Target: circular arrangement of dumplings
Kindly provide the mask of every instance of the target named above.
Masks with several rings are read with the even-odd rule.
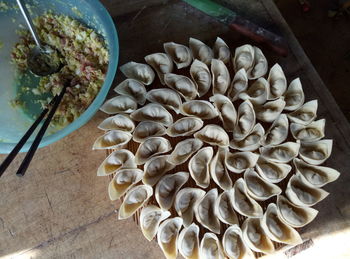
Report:
[[[98,127],[106,132],[94,142],[93,149],[109,149],[111,154],[102,162],[96,173],[100,176],[114,176],[107,189],[111,200],[123,199],[119,211],[119,219],[124,219],[137,215],[143,235],[150,241],[156,239],[166,258],[175,258],[180,254],[185,258],[239,258],[254,257],[256,253],[273,253],[277,243],[292,245],[300,244],[302,240],[297,229],[309,224],[319,212],[312,207],[329,195],[322,187],[338,178],[340,172],[322,165],[331,155],[332,139],[325,139],[325,119],[316,120],[318,100],[305,101],[302,85],[299,77],[288,82],[280,64],[275,64],[270,68],[261,49],[247,44],[237,48],[232,55],[228,45],[219,37],[212,48],[197,39],[190,38],[189,47],[171,41],[164,44],[164,52],[147,55],[144,63],[129,62],[121,66],[120,70],[127,78],[115,87],[116,97],[106,101],[100,109],[111,116],[102,121]]]

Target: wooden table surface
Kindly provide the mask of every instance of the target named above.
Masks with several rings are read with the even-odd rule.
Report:
[[[107,192],[108,177],[96,177],[96,169],[106,156],[105,151],[91,151],[92,142],[102,133],[96,127],[106,116],[98,111],[90,122],[78,130],[54,144],[39,150],[34,158],[25,177],[19,178],[15,176],[15,172],[23,158],[24,154],[20,154],[0,180],[0,258],[163,258],[162,253],[155,242],[148,242],[131,219],[118,222],[116,208],[119,202],[110,202]],[[340,171],[342,175],[337,181],[326,186],[326,190],[331,193],[325,200],[314,207],[320,211],[316,219],[310,224],[302,229],[302,236],[305,240],[312,239],[316,245],[319,237],[330,235],[344,231],[350,227],[350,127],[337,105],[290,30],[288,26],[271,0],[234,1],[232,5],[240,13],[258,23],[278,32],[286,38],[291,52],[287,58],[278,57],[266,49],[262,48],[270,63],[278,61],[285,70],[288,81],[299,76],[303,84],[307,100],[319,99],[318,117],[326,119],[326,137],[334,139],[333,154],[326,164]],[[142,62],[145,55],[154,52],[162,51],[162,42],[173,41],[186,44],[190,36],[200,39],[212,45],[217,35],[222,37],[232,49],[243,43],[253,43],[219,23],[178,1],[151,1],[145,6],[141,0],[127,8],[134,8],[130,14],[123,14],[121,1],[105,0],[103,2],[111,13],[116,23],[120,41],[120,65],[131,60]],[[122,80],[118,72],[116,81]],[[6,156],[0,155],[0,162]]]

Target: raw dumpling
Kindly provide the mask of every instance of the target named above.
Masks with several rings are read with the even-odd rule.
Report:
[[[211,48],[205,44],[201,41],[193,38],[190,38],[189,41],[189,46],[193,54],[193,58],[201,61],[207,65],[210,65],[211,61],[213,58],[214,54]]]
[[[225,159],[225,164],[228,170],[230,171],[238,174],[244,172],[246,169],[251,168],[255,166],[259,157],[259,155],[252,152],[236,152],[232,153],[227,151]]]
[[[260,157],[256,165],[256,169],[257,171],[261,177],[269,182],[273,183],[277,183],[281,181],[288,175],[292,168],[290,165],[281,163],[270,162],[265,159],[261,157]]]
[[[208,187],[210,183],[209,164],[213,156],[213,148],[211,147],[205,147],[201,149],[190,159],[190,160],[188,164],[189,171],[192,178],[196,183],[196,185],[203,188],[207,188]]]
[[[222,192],[218,197],[218,198],[215,203],[215,213],[222,223],[230,225],[236,224],[239,224],[237,216],[233,207],[233,191],[232,189]]]
[[[230,259],[242,259],[255,258],[254,254],[252,252],[245,244],[245,243],[242,238],[242,232],[240,228],[237,224],[236,224],[227,228],[223,236],[222,243],[223,249],[225,253],[228,257]]]
[[[122,150],[118,150],[114,151],[102,162],[97,171],[97,176],[104,176],[112,174],[121,169],[125,169],[126,168],[130,169],[137,168],[137,166],[135,162],[135,157],[133,153],[128,150],[124,149],[120,149]]]
[[[312,208],[306,207],[298,207],[289,202],[288,199],[281,195],[280,194],[277,198],[277,210],[278,216],[282,221],[290,226],[295,228],[299,228],[304,226],[311,222],[317,215],[318,211]]]
[[[199,259],[199,226],[194,223],[191,224],[191,225],[185,228],[180,232],[178,240],[178,248],[180,253],[184,258],[189,259]]]
[[[215,94],[208,99],[211,101],[219,112],[219,117],[223,124],[223,128],[227,131],[229,132],[233,132],[237,119],[237,113],[235,108],[232,102],[229,98],[224,95],[220,94]]]
[[[226,64],[229,63],[231,54],[228,45],[219,37],[217,37],[213,47],[214,57],[219,60]]]
[[[183,225],[188,228],[193,221],[193,218],[195,206],[197,201],[203,197],[206,193],[204,190],[197,188],[191,188],[187,187],[182,189],[177,193],[174,204],[175,209],[177,213],[183,220]]]
[[[281,113],[282,112],[285,105],[285,101],[284,101],[280,98],[275,100],[264,103],[266,104],[260,105],[255,107],[256,118],[261,121],[266,122],[272,122],[276,120],[277,118]]]
[[[295,123],[291,123],[290,128],[292,134],[295,139],[305,142],[311,142],[319,140],[325,136],[325,119],[321,119],[310,123],[310,124],[306,125]]]
[[[241,69],[237,71],[232,81],[228,91],[228,97],[233,101],[237,100],[240,93],[244,91],[248,88],[248,80],[246,70],[243,68],[241,68]]]
[[[127,132],[119,130],[113,130],[109,131],[103,135],[97,138],[93,145],[93,150],[100,149],[120,149],[122,148],[131,140],[132,136],[129,132]]]
[[[182,103],[182,102],[181,98],[177,92],[171,89],[167,88],[157,88],[159,89],[154,89],[148,92],[147,91],[146,98],[151,102],[160,104],[166,108],[168,108],[176,112],[177,113],[179,113],[179,109]]]
[[[285,143],[278,145],[265,147],[261,147],[259,150],[262,157],[271,162],[282,163],[287,163],[297,156],[299,151],[300,145],[299,143],[291,142],[285,142]]]
[[[207,93],[210,88],[211,84],[211,74],[207,65],[199,60],[195,59],[190,68],[190,74],[198,89],[198,93],[199,97],[201,97]]]
[[[213,89],[213,94],[225,94],[229,86],[231,81],[229,72],[225,64],[220,60],[216,59],[212,59],[211,62],[212,83]]]
[[[120,70],[126,77],[138,80],[139,81],[146,85],[150,85],[154,80],[155,76],[155,74],[151,67],[149,65],[140,63],[133,62],[129,62],[119,67]]]
[[[195,215],[198,222],[204,227],[215,233],[220,234],[220,222],[215,213],[215,202],[218,197],[218,192],[216,188],[214,188],[207,192],[205,196],[204,196],[199,200],[198,201],[195,208]]]
[[[270,87],[270,91],[268,99],[271,100],[276,99],[282,96],[285,92],[287,88],[287,83],[285,75],[280,65],[279,64],[275,64],[270,70],[268,78],[268,80]]]
[[[171,213],[169,211],[165,211],[154,205],[147,205],[149,206],[145,207],[141,210],[140,217],[140,227],[145,238],[150,241],[156,236],[159,226],[160,223],[166,219],[170,217]]]
[[[163,124],[167,126],[171,125],[173,122],[173,118],[171,114],[162,106],[159,104],[154,103],[150,103],[131,113],[131,119],[135,120],[136,121],[149,121],[158,122]]]
[[[140,208],[144,205],[153,194],[153,190],[152,187],[145,185],[137,185],[129,190],[126,195],[125,194],[124,200],[119,209],[118,219],[121,220],[121,219],[125,219],[130,217]]]
[[[263,138],[265,133],[264,129],[260,123],[257,123],[254,127],[252,131],[243,139],[239,141],[235,141],[233,138],[230,142],[230,146],[232,149],[236,149],[240,151],[253,151],[260,147],[260,143]]]
[[[155,197],[158,203],[163,210],[169,210],[172,206],[174,202],[176,194],[181,188],[188,180],[189,176],[189,174],[185,172],[176,172],[178,173],[166,175],[161,178],[157,184],[155,190]]]
[[[135,100],[135,99],[125,95],[120,95],[107,100],[100,108],[100,110],[106,113],[111,115],[119,113],[129,113],[134,112],[137,108],[137,104]]]
[[[148,55],[145,57],[145,61],[151,66],[152,66],[155,71],[156,71],[159,78],[162,84],[164,85],[164,76],[167,72],[168,73],[172,72],[173,68],[173,63],[171,59],[167,54],[161,53],[156,53]]]
[[[301,144],[299,152],[301,158],[306,162],[312,165],[319,165],[321,164],[328,159],[331,154],[332,150],[332,148],[333,140],[329,139],[324,139],[314,142],[307,143],[305,142],[301,142]]]
[[[198,95],[197,87],[192,80],[185,76],[172,73],[167,73],[169,74],[165,74],[164,79],[166,85],[171,88],[175,90],[186,100],[191,100],[195,99]]]
[[[178,69],[184,68],[189,66],[191,64],[192,60],[193,59],[191,50],[186,46],[172,42],[168,42],[163,44],[164,49],[166,53],[170,56],[176,65]]]
[[[116,200],[118,199],[127,192],[127,191],[141,180],[143,176],[143,171],[139,169],[133,168],[135,169],[121,169],[117,171],[114,177],[110,183],[108,187],[108,191],[110,199],[112,200]]]
[[[269,84],[265,78],[262,77],[258,79],[245,91],[241,92],[238,96],[240,99],[245,100],[249,100],[254,104],[260,104],[260,105],[266,102],[269,92]]]
[[[150,137],[140,144],[135,154],[135,160],[137,165],[141,165],[148,161],[151,158],[157,155],[163,154],[169,152],[172,148],[170,142],[166,139],[162,137]]]
[[[261,77],[265,75],[267,73],[268,67],[268,63],[266,58],[262,52],[259,48],[254,46],[254,65],[248,72],[248,78],[252,80],[252,79],[256,79]]]
[[[179,216],[174,218],[167,219],[163,222],[162,222],[158,229],[157,236],[158,244],[162,250],[164,254],[167,259],[174,259],[177,257],[178,251],[178,238],[180,230],[182,226],[182,220]]]
[[[180,110],[181,114],[185,115],[186,116],[194,116],[204,120],[212,119],[218,116],[218,112],[215,108],[210,102],[202,100],[193,100],[185,102],[181,105]]]
[[[152,137],[158,137],[162,136],[166,134],[166,129],[163,124],[157,122],[149,121],[142,121],[137,125],[133,134],[133,141],[140,143],[145,141],[147,138]]]
[[[200,248],[200,258],[207,259],[224,259],[224,255],[222,249],[221,244],[218,238],[215,234],[208,232],[206,233],[205,233],[201,241]]]
[[[307,102],[299,108],[296,110],[288,114],[288,117],[291,122],[293,122],[305,125],[310,124],[317,116],[318,101],[317,100],[313,100],[308,102]]]
[[[167,135],[171,137],[188,136],[192,135],[195,132],[202,128],[203,124],[204,124],[202,120],[198,118],[194,117],[184,117],[176,121],[170,126],[168,127],[167,131]]]
[[[134,131],[135,127],[135,125],[133,121],[127,116],[123,114],[117,114],[117,115],[110,117],[107,118],[98,125],[98,128],[102,130],[118,130],[125,131],[131,133]]]
[[[233,64],[235,72],[236,72],[243,68],[246,72],[250,71],[253,67],[254,63],[254,49],[251,45],[247,44],[236,48],[235,53],[235,55],[233,59]]]
[[[115,87],[114,90],[117,93],[121,95],[125,95],[131,97],[136,100],[138,104],[143,105],[144,105],[146,100],[145,95],[147,91],[146,90],[145,86],[140,82],[134,79],[125,79],[125,80]]]
[[[188,160],[190,156],[196,152],[203,146],[203,142],[201,140],[193,138],[189,138],[179,142],[175,147],[173,151],[170,155],[168,159],[168,162],[174,165],[178,165],[183,163],[187,161]]]
[[[263,210],[260,205],[247,194],[247,189],[246,184],[242,178],[239,178],[235,183],[233,189],[233,196],[232,194],[233,200],[233,206],[236,211],[242,215],[247,217],[256,218],[261,218],[263,215]]]
[[[199,139],[204,142],[209,144],[214,145],[221,147],[227,147],[229,144],[229,138],[225,130],[219,126],[217,125],[211,124],[206,125],[206,126],[196,133],[194,135],[195,138]]]
[[[253,106],[249,100],[246,100],[239,106],[238,111],[237,123],[233,132],[233,136],[234,140],[238,141],[244,139],[253,129],[255,125],[256,120],[255,113]]]
[[[232,181],[228,173],[225,163],[226,152],[228,152],[227,148],[221,148],[219,147],[217,152],[215,156],[213,158],[210,163],[210,167],[209,169],[211,177],[213,180],[221,189],[226,190],[232,188]]]
[[[296,78],[290,83],[288,88],[284,96],[284,99],[286,103],[284,110],[291,111],[293,111],[299,108],[304,102],[305,98],[302,86],[299,78]]]
[[[160,155],[162,156],[157,156],[153,157],[146,162],[144,166],[144,175],[142,180],[144,184],[151,185],[149,186],[154,186],[162,176],[174,168],[175,166],[166,161],[169,157],[169,155]]]
[[[261,142],[263,146],[276,145],[280,144],[286,140],[288,136],[289,124],[288,119],[286,114],[280,114],[277,118],[272,124],[266,133],[266,134]]]

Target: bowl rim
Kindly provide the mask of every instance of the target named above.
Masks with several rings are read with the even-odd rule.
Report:
[[[91,104],[88,107],[78,118],[68,125],[62,129],[48,136],[44,136],[42,140],[39,145],[39,148],[44,147],[57,141],[63,138],[84,125],[93,117],[100,107],[104,101],[109,91],[115,77],[117,69],[119,58],[119,42],[118,33],[114,21],[105,7],[99,0],[90,0],[89,3],[95,8],[105,13],[106,22],[108,26],[107,30],[111,32],[111,41],[116,43],[112,46],[108,45],[109,53],[109,61],[107,73],[102,86],[98,93]],[[0,154],[6,154],[10,153],[17,143],[10,143],[2,142],[0,145]],[[33,141],[27,141],[20,151],[21,152],[27,152],[32,144]],[[111,59],[112,54],[116,56]]]

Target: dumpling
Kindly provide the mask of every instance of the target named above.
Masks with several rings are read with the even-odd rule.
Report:
[[[335,181],[339,176],[340,174],[338,171],[329,167],[319,166],[310,165],[301,160],[297,158],[296,157],[293,161],[294,165],[296,169],[296,172],[302,174],[308,182],[314,186],[319,188],[322,187],[328,183]]]
[[[159,155],[161,156],[157,156],[153,157],[146,162],[144,166],[144,175],[142,181],[143,183],[148,185],[153,186],[157,183],[162,176],[174,168],[175,166],[166,161],[169,157],[169,155]]]
[[[190,74],[198,89],[198,96],[201,97],[206,94],[209,90],[211,85],[211,74],[207,65],[199,60],[195,59],[192,64],[190,68]]]
[[[238,141],[244,139],[253,129],[255,125],[256,120],[255,113],[253,106],[249,100],[246,100],[239,106],[238,110],[237,123],[233,132],[233,138]]]
[[[268,99],[271,100],[276,99],[282,96],[285,92],[287,88],[287,83],[285,75],[280,65],[279,64],[275,64],[270,70],[268,78],[268,81],[270,85],[270,91]]]
[[[176,121],[170,126],[168,128],[166,131],[167,135],[171,137],[188,136],[192,135],[195,132],[202,128],[203,124],[204,124],[202,120],[200,118],[192,117],[184,117]]]
[[[222,61],[222,62],[226,64],[230,62],[230,58],[231,54],[230,50],[227,44],[219,37],[217,37],[213,47],[214,57],[215,58]]]
[[[215,233],[220,234],[220,222],[215,213],[215,202],[218,197],[218,192],[216,188],[214,188],[207,192],[205,196],[204,196],[199,200],[198,201],[195,208],[195,215],[198,222],[204,227]]]
[[[172,148],[170,142],[166,139],[162,137],[150,137],[140,144],[135,154],[135,160],[137,165],[141,165],[148,161],[151,158],[157,155],[163,154],[169,152]]]
[[[259,174],[261,177],[269,182],[273,183],[277,183],[281,181],[288,175],[292,168],[290,165],[281,163],[270,162],[265,159],[261,157],[260,157],[256,165],[256,169]]]
[[[222,249],[221,244],[218,238],[215,234],[208,232],[206,233],[205,233],[201,241],[200,248],[200,258],[207,259],[214,259],[212,258],[219,259],[224,259],[224,255]]]
[[[245,91],[241,92],[238,96],[240,99],[245,100],[249,100],[254,104],[263,104],[266,102],[269,92],[269,84],[265,78],[262,77],[258,79]]]
[[[255,218],[248,218],[243,222],[242,229],[242,235],[244,240],[249,247],[251,249],[256,252],[258,252],[266,254],[270,254],[274,252],[275,250],[273,243],[270,239],[266,234],[261,226],[261,219]]]
[[[160,104],[150,103],[131,113],[131,118],[135,121],[149,121],[158,122],[163,124],[167,126],[171,125],[173,122],[173,118],[171,114],[162,106]]]
[[[259,150],[262,157],[271,162],[282,163],[287,163],[297,156],[299,151],[300,145],[299,143],[291,142],[285,142],[285,143],[278,145],[273,146],[261,147]]]
[[[325,119],[321,119],[310,123],[310,124],[306,125],[295,123],[291,123],[290,128],[292,134],[295,139],[305,142],[311,142],[319,140],[325,136]]]
[[[213,155],[213,148],[211,147],[205,147],[201,149],[190,159],[190,160],[188,164],[189,171],[192,178],[196,183],[196,185],[203,188],[207,188],[208,187],[210,183],[209,164],[212,159]]]
[[[133,141],[140,143],[145,141],[147,138],[152,137],[158,137],[162,136],[166,134],[166,129],[163,124],[157,122],[149,121],[141,121],[136,127],[133,134]]]
[[[304,226],[311,222],[317,216],[318,212],[318,211],[312,208],[308,207],[298,207],[289,202],[288,199],[281,195],[280,194],[277,198],[277,209],[278,217],[285,223],[290,226],[295,228],[299,228]]]
[[[157,236],[158,244],[162,250],[164,254],[167,259],[174,259],[177,257],[178,251],[178,238],[182,225],[182,220],[179,216],[174,218],[166,219],[165,221],[161,223],[158,229]]]
[[[280,114],[267,131],[266,134],[261,142],[263,146],[276,145],[280,144],[286,140],[288,136],[289,124],[288,119],[286,114]]]
[[[247,189],[246,184],[242,178],[239,178],[235,183],[233,189],[232,188],[233,192],[232,198],[233,196],[233,206],[236,211],[242,215],[247,217],[256,218],[261,218],[263,215],[263,210],[259,204],[247,194]]]
[[[199,200],[207,193],[203,190],[198,188],[192,188],[186,187],[177,192],[174,204],[175,209],[177,213],[183,220],[183,225],[188,228],[193,221],[193,218],[195,206],[198,200]]]
[[[248,78],[252,80],[252,79],[256,79],[261,77],[265,75],[267,73],[268,67],[268,63],[266,58],[262,52],[259,48],[254,46],[254,65],[248,72]]]
[[[264,128],[263,127],[260,123],[257,123],[254,127],[252,131],[243,139],[239,141],[235,141],[234,139],[231,140],[229,145],[232,149],[236,149],[240,151],[253,151],[260,147],[261,140],[263,139],[265,132]]]
[[[248,88],[248,80],[246,70],[243,68],[242,68],[236,72],[229,88],[228,93],[228,97],[233,101],[237,100],[240,93],[244,91]]]
[[[131,97],[136,100],[138,104],[143,105],[144,105],[146,100],[145,95],[147,91],[146,90],[145,86],[140,82],[134,79],[126,79],[117,85],[114,89],[115,92],[121,95],[125,95]]]
[[[246,169],[251,168],[255,166],[259,157],[259,155],[252,152],[236,152],[232,153],[227,151],[225,159],[225,164],[228,170],[230,171],[238,174],[244,172]]]
[[[140,217],[140,227],[145,238],[150,241],[156,236],[160,223],[166,219],[170,217],[171,213],[169,211],[165,211],[154,205],[147,205],[149,206],[145,207],[141,210]]]
[[[237,113],[235,108],[232,102],[229,98],[224,95],[220,94],[215,94],[208,99],[211,101],[219,112],[219,117],[223,124],[223,128],[227,131],[229,132],[233,132],[235,126],[237,121]]]
[[[221,148],[219,147],[216,154],[211,161],[209,169],[211,177],[213,180],[221,189],[226,190],[232,188],[232,181],[228,173],[225,163],[226,152],[228,151],[227,148]]]
[[[247,191],[248,194],[254,199],[258,201],[264,201],[276,195],[278,195],[283,191],[278,186],[265,180],[258,175],[253,169],[247,169],[244,174],[244,179],[246,183]]]
[[[295,78],[289,85],[284,97],[283,97],[286,103],[284,110],[291,111],[293,111],[299,108],[304,102],[305,98],[302,86],[299,78]]]
[[[261,226],[264,230],[265,234],[272,240],[276,242],[283,243],[295,246],[303,242],[298,232],[294,229],[285,223],[278,217],[277,208],[276,204],[270,203],[268,206],[266,211],[261,221]]]
[[[107,100],[100,108],[100,110],[106,113],[111,115],[119,113],[130,113],[136,110],[137,108],[137,104],[135,100],[135,99],[125,95],[120,95]]]
[[[155,74],[151,67],[149,65],[140,63],[133,62],[129,62],[119,67],[120,71],[128,78],[131,78],[139,81],[146,85],[150,85],[154,80],[155,76]]]
[[[318,101],[317,100],[313,100],[308,102],[307,102],[299,108],[296,110],[288,114],[288,117],[291,122],[293,122],[305,125],[310,124],[317,116]]]
[[[145,57],[145,61],[156,71],[159,78],[162,84],[164,85],[164,76],[167,72],[168,73],[172,72],[173,68],[173,63],[171,59],[167,54],[163,53],[155,53],[153,54],[148,55]]]
[[[134,131],[135,127],[135,125],[133,121],[127,116],[123,114],[117,114],[117,115],[110,117],[107,118],[101,122],[98,126],[99,129],[104,130],[118,130],[125,131],[131,133]]]
[[[237,216],[233,207],[233,193],[232,189],[222,192],[218,197],[218,198],[215,203],[215,212],[217,216],[220,220],[222,222],[225,224],[231,225],[235,224],[239,224]]]
[[[212,119],[218,116],[218,112],[215,108],[210,102],[203,100],[193,100],[185,102],[181,105],[180,110],[181,114],[185,115],[186,116],[194,116],[204,120]]]
[[[299,152],[300,157],[306,162],[312,165],[319,165],[321,164],[328,159],[331,154],[333,141],[330,139],[324,139],[317,141],[308,143],[304,142],[301,142],[301,144]]]
[[[102,162],[97,171],[97,176],[104,176],[112,174],[121,169],[125,169],[126,168],[130,169],[137,168],[137,166],[135,162],[135,157],[133,153],[128,150],[124,149],[120,149],[122,150],[118,150],[114,151]]]
[[[178,240],[178,248],[180,253],[184,258],[189,259],[199,259],[199,226],[194,223],[191,224],[191,225],[185,228],[180,232]]]
[[[213,94],[225,94],[229,86],[231,81],[229,72],[226,66],[223,62],[223,61],[216,59],[212,59],[211,62],[212,83],[213,89]]]
[[[201,41],[193,38],[190,38],[189,41],[189,46],[193,54],[193,58],[201,61],[207,65],[210,65],[212,58],[213,60],[214,54],[212,50],[212,49]]]
[[[172,73],[166,73],[164,77],[165,84],[172,89],[176,90],[185,100],[191,100],[195,99],[198,95],[197,87],[192,80],[185,76]]]
[[[225,253],[228,257],[230,259],[236,259],[253,258],[255,257],[251,250],[245,245],[245,243],[242,238],[242,232],[240,228],[237,224],[236,224],[227,228],[223,236],[222,243],[223,249]]]
[[[127,132],[119,130],[112,130],[107,132],[103,135],[97,138],[93,145],[93,150],[102,149],[120,149],[124,147],[131,140],[132,136],[129,132]]]
[[[144,205],[153,194],[153,190],[152,187],[145,185],[137,185],[129,190],[126,195],[125,194],[124,200],[119,209],[118,219],[121,220],[121,219],[125,219],[130,217],[140,208]]]
[[[236,48],[235,50],[235,54],[233,60],[233,64],[235,72],[236,72],[243,68],[247,72],[251,70],[254,64],[254,49],[251,45],[247,44]]]
[[[285,193],[288,198],[294,205],[303,207],[306,206],[312,206],[316,204],[325,198],[330,194],[322,189],[314,187],[308,183],[306,179],[300,174],[297,174],[292,176],[289,180]]]
[[[174,165],[179,165],[187,161],[189,158],[191,156],[196,152],[203,146],[203,142],[201,140],[193,138],[189,138],[182,141],[178,142],[173,151],[170,155],[168,159],[168,162]]]
[[[159,89],[154,89],[147,92],[146,97],[150,102],[160,104],[166,108],[168,108],[176,112],[177,113],[179,113],[179,109],[182,103],[182,102],[181,98],[177,92],[171,89],[167,88],[157,88]]]
[[[184,68],[189,66],[191,63],[193,58],[191,50],[186,46],[172,42],[167,42],[163,44],[163,46],[165,51],[172,59],[176,65],[178,70],[179,69]]]
[[[161,178],[157,184],[155,190],[155,196],[156,200],[160,206],[163,210],[169,210],[172,206],[174,202],[176,194],[181,188],[188,180],[189,176],[189,173],[183,172],[176,172],[178,173],[170,174],[166,175]]]
[[[123,195],[132,187],[139,182],[140,182],[143,176],[143,171],[139,169],[135,168],[131,169],[121,169],[117,171],[114,177],[110,183],[109,182],[108,190],[109,196],[111,200],[116,200],[118,199]]]
[[[277,118],[281,113],[282,112],[285,105],[285,101],[284,101],[280,98],[275,100],[264,103],[266,104],[255,106],[255,108],[256,118],[261,121],[266,122],[272,122],[276,120]]]
[[[219,126],[214,124],[209,124],[196,133],[194,135],[195,138],[199,139],[204,142],[209,144],[214,145],[221,147],[227,147],[229,144],[229,138],[225,130]]]

